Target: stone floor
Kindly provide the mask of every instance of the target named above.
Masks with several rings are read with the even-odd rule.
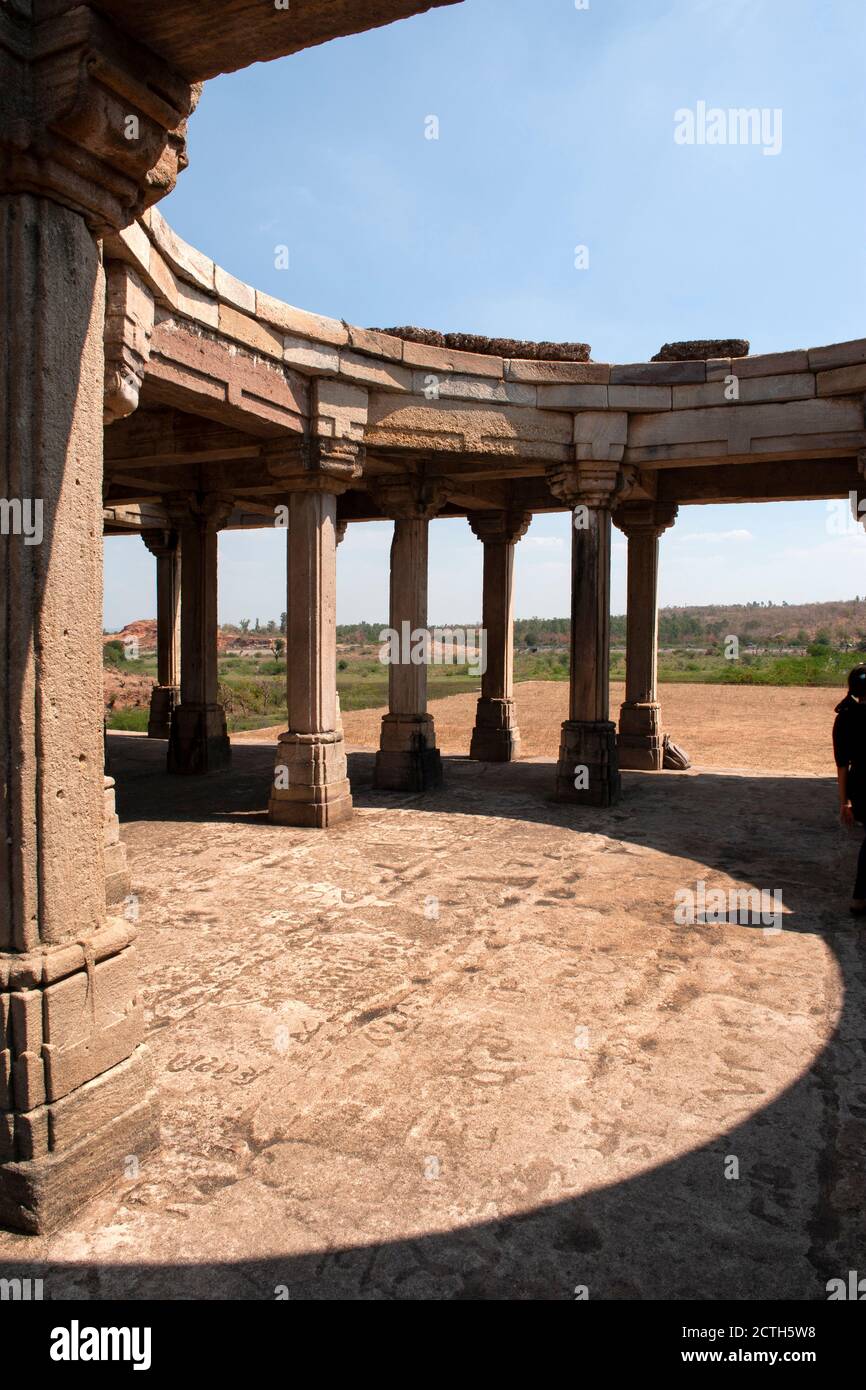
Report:
[[[264,818],[273,746],[237,743],[232,772],[201,780],[166,778],[163,746],[132,735],[111,738],[112,767],[140,912],[142,978],[163,1108],[163,1148],[50,1240],[0,1235],[0,1276],[45,1277],[48,1297],[272,1299],[280,1288],[296,1299],[571,1299],[582,1285],[593,1299],[825,1298],[825,1283],[866,1260],[866,980],[863,933],[846,914],[856,842],[835,827],[831,779],[790,775],[627,774],[621,806],[600,812],[551,804],[552,765],[537,760],[503,768],[446,758],[446,788],[426,797],[375,794],[369,753],[349,760],[358,811],[352,824],[328,834],[271,827]],[[782,890],[786,916],[778,935],[754,925],[675,925],[674,892],[698,881]]]

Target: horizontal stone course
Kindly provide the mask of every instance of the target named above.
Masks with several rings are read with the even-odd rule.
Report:
[[[821,396],[866,391],[866,360],[862,363],[837,368],[817,373],[817,394]]]
[[[724,376],[703,386],[673,387],[673,407],[680,410],[716,406],[805,399],[816,395],[814,374],[807,372],[800,372],[779,376],[763,376],[741,379],[738,372],[734,372],[737,378],[739,398],[728,398],[725,394],[728,387]]]
[[[615,385],[656,385],[667,386],[702,383],[706,382],[706,362],[702,360],[696,361],[685,361],[639,363],[624,365],[615,365],[610,367],[610,384]]]
[[[612,378],[612,369],[609,364],[589,362],[585,363],[549,362],[530,359],[509,359],[504,362],[506,380],[529,384],[566,384],[607,385]]]
[[[866,362],[866,338],[821,347],[809,348],[808,355],[810,368],[815,371]]]

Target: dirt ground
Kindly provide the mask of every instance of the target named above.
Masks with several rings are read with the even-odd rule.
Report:
[[[736,769],[752,772],[785,771],[833,775],[831,736],[834,708],[845,692],[824,688],[734,686],[672,683],[660,687],[664,730],[689,753],[695,766]],[[557,758],[561,723],[567,717],[568,683],[539,681],[518,684],[516,694],[523,757]],[[440,750],[447,754],[468,754],[475,714],[476,696],[458,695],[431,703]],[[346,712],[342,717],[347,743],[358,748],[376,749],[383,709]],[[611,709],[615,715],[624,698],[623,684],[611,684]],[[256,740],[279,737],[279,727],[236,737]]]
[[[330,834],[272,826],[264,814],[275,755],[269,736],[234,740],[232,771],[207,778],[168,778],[164,745],[133,734],[109,738],[139,920],[141,973],[150,1048],[162,1102],[162,1149],[49,1239],[0,1235],[0,1277],[44,1277],[47,1297],[102,1298],[309,1299],[573,1299],[581,1287],[594,1299],[826,1299],[826,1281],[862,1267],[866,1219],[866,935],[845,911],[858,844],[835,824],[833,780],[817,750],[826,737],[833,692],[699,687],[665,690],[666,723],[698,760],[692,773],[625,774],[622,803],[606,811],[551,803],[552,764],[542,760],[497,767],[445,756],[445,787],[423,796],[374,792],[370,751],[350,754],[355,818]],[[754,886],[782,895],[781,931],[753,917],[677,923],[676,895],[701,883],[726,890]],[[552,748],[565,687],[544,685],[519,691],[528,746]],[[444,745],[465,748],[471,702],[459,698],[436,710]],[[347,732],[374,741],[376,716],[347,715]],[[709,759],[754,768],[723,773]]]

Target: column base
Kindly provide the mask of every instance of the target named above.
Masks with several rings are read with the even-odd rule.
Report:
[[[520,757],[520,733],[516,723],[516,706],[514,700],[482,697],[477,701],[476,722],[471,736],[470,757],[477,760],[496,762],[511,762]]]
[[[373,786],[378,790],[424,791],[441,785],[443,778],[440,753],[435,744],[435,727],[433,717],[427,714],[417,716],[390,714],[383,716],[380,747],[376,757]]]
[[[620,769],[662,771],[664,755],[660,705],[656,702],[628,703],[621,705],[619,731],[617,744]]]
[[[24,1116],[0,1115],[0,1147],[10,1121],[27,1121],[36,1146],[43,1135],[49,1150],[24,1161],[0,1161],[0,1226],[29,1234],[48,1234],[70,1219],[81,1206],[134,1172],[131,1167],[159,1147],[159,1110],[156,1092],[152,1086],[147,1050],[141,1045],[130,1057],[56,1103],[41,1106]]]
[[[269,805],[269,818],[273,823],[308,828],[327,829],[349,820],[354,814],[342,729],[330,733],[316,734],[296,734],[289,731],[282,735],[279,743]]]
[[[181,704],[174,708],[171,720],[167,765],[168,773],[184,775],[210,773],[228,769],[231,764],[231,751],[224,710],[218,705]]]
[[[115,806],[115,782],[113,778],[104,776],[104,825],[106,904],[110,908],[121,904],[131,893],[131,878],[127,861],[126,848],[120,836],[120,825]]]
[[[169,739],[172,714],[175,708],[180,702],[180,691],[175,687],[154,686],[151,697],[147,737],[155,739]]]
[[[615,804],[620,798],[621,791],[616,742],[616,728],[612,721],[568,721],[563,722],[559,758],[557,766],[555,795],[557,800],[604,807]]]

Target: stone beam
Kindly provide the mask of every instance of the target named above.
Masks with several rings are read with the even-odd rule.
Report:
[[[754,460],[748,464],[717,465],[702,467],[673,467],[659,470],[657,474],[657,498],[659,502],[681,504],[699,503],[817,500],[843,497],[859,483],[856,457],[812,458],[769,462]]]
[[[208,0],[207,22],[203,22],[200,3],[189,0],[149,0],[139,7],[126,0],[90,0],[93,6],[112,18],[116,24],[194,81],[241,69],[253,63],[282,57],[339,37],[355,34],[456,2],[460,0],[293,0],[289,3],[255,0]],[[71,9],[76,0],[47,0],[53,11]]]

